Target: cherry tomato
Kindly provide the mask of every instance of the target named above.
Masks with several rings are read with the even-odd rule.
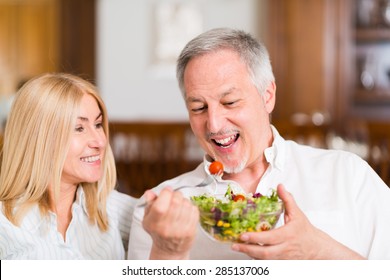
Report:
[[[235,195],[233,200],[236,202],[240,200],[243,201],[247,198],[245,196],[241,194],[236,194],[238,195]]]
[[[262,222],[259,226],[259,231],[267,231],[271,229],[271,226],[268,222],[264,221],[266,222]]]
[[[209,169],[210,173],[214,175],[222,174],[223,172],[223,165],[222,163],[218,161],[215,161],[210,164]]]

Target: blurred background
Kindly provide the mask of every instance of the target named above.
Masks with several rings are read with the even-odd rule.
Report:
[[[98,86],[108,108],[111,126],[111,140],[117,161],[119,189],[136,197],[162,181],[194,168],[201,160],[202,154],[189,128],[186,110],[175,79],[175,60],[185,43],[198,34],[211,28],[227,26],[246,30],[265,43],[270,53],[277,84],[277,104],[271,120],[285,137],[307,144],[324,148],[349,150],[366,159],[389,185],[390,91],[390,0],[137,0],[0,0],[0,146],[2,139],[1,134],[14,94],[27,79],[44,72],[63,71],[73,73],[90,80]]]

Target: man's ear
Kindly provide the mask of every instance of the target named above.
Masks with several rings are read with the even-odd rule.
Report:
[[[262,96],[263,96],[264,105],[266,109],[269,114],[273,111],[275,105],[276,97],[276,85],[274,81],[270,82],[270,83],[265,91]]]

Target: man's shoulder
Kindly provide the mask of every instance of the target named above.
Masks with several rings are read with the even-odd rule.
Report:
[[[322,160],[325,162],[328,160],[332,162],[342,161],[343,162],[347,162],[360,165],[365,165],[368,163],[362,157],[355,153],[346,150],[325,148],[315,147],[303,144],[298,143],[293,141],[287,140],[285,144],[289,153],[297,156],[302,159],[313,159],[318,161]]]

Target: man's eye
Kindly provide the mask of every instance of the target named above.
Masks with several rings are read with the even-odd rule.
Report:
[[[204,106],[201,107],[193,108],[190,110],[195,113],[198,113],[204,111],[206,107]]]
[[[201,102],[194,102],[192,103],[191,103],[189,107],[190,109],[193,113],[199,113],[207,109],[207,105]]]
[[[229,106],[233,105],[238,101],[231,101],[227,102],[224,102],[224,105]]]

